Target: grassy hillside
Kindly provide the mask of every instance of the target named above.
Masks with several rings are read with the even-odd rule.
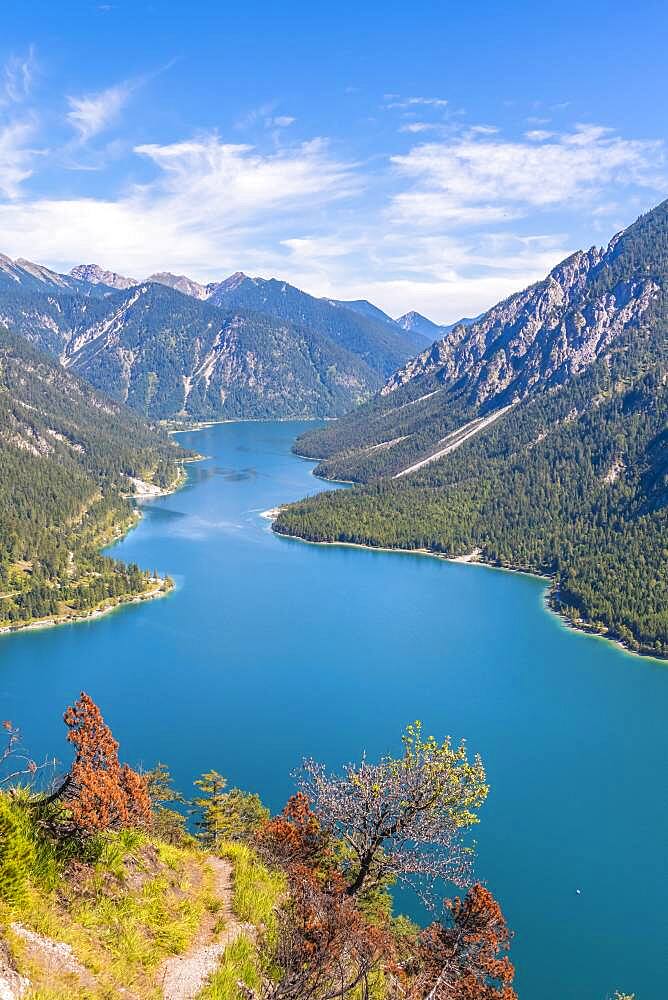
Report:
[[[467,757],[465,746],[423,738],[419,722],[406,728],[401,755],[352,767],[338,777],[305,759],[300,789],[273,818],[255,795],[227,788],[224,778],[213,770],[194,781],[199,794],[189,804],[174,790],[164,764],[142,776],[119,761],[118,746],[94,702],[85,693],[63,716],[75,754],[66,774],[50,784],[47,773],[29,763],[12,723],[5,723],[7,742],[0,750],[0,994],[4,1000],[114,1000],[129,996],[137,1000],[333,1000],[338,997],[354,1000],[425,1000],[444,969],[463,988],[477,987],[476,1000],[517,1000],[511,986],[514,970],[505,954],[511,941],[498,903],[472,877],[472,851],[463,849],[459,832],[472,825],[487,792],[481,760]],[[468,892],[464,900],[453,900],[425,931],[392,913],[391,884],[423,876],[423,888],[444,872]],[[344,816],[336,804],[341,795],[349,803]],[[380,810],[369,810],[369,795],[379,800]]]
[[[280,813],[272,817],[255,795],[227,787],[224,777],[211,770],[196,780],[197,795],[190,803],[174,790],[164,764],[142,775],[119,761],[118,746],[94,702],[85,694],[63,715],[74,754],[66,774],[50,781],[51,772],[32,765],[12,724],[5,722],[6,743],[0,746],[0,996],[8,1000],[316,1000],[434,1000],[447,982],[447,1000],[518,1000],[513,988],[514,970],[508,954],[512,938],[497,900],[474,877],[475,848],[462,835],[475,824],[488,791],[483,763],[460,744],[424,736],[419,721],[405,728],[400,754],[350,764],[337,773],[306,757],[297,775],[297,790]],[[391,887],[398,882],[430,903],[431,921],[425,929],[394,913]],[[443,880],[467,893],[443,902]]]

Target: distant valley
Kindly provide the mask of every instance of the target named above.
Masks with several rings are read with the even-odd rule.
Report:
[[[156,274],[141,282],[85,264],[65,276],[26,261],[0,257],[0,322],[60,359],[63,365],[86,378],[93,385],[147,417],[161,419],[192,419],[319,417],[340,415],[370,396],[402,364],[428,343],[423,334],[404,328],[370,303],[317,299],[282,281],[250,278],[240,273],[207,287],[182,276]]]
[[[143,280],[84,264],[65,276],[28,261],[0,257],[0,322],[14,333],[7,349],[15,354],[26,341],[52,356],[39,364],[63,388],[76,375],[107,396],[121,423],[140,418],[179,425],[221,419],[338,417],[298,438],[297,452],[319,460],[318,475],[359,484],[352,490],[324,493],[280,511],[275,530],[317,541],[344,541],[437,552],[545,574],[553,580],[550,603],[573,623],[623,641],[630,648],[660,655],[668,654],[668,337],[668,201],[610,240],[609,246],[574,253],[542,280],[472,319],[441,327],[413,310],[395,320],[367,300],[318,299],[283,281],[249,277],[240,271],[219,282],[201,284],[184,276],[156,273]],[[61,433],[71,460],[86,461],[87,475],[97,475],[84,440],[88,418],[81,416],[78,432],[62,431],[47,412],[34,415],[35,443],[6,416],[3,439],[33,486]],[[156,428],[141,423],[146,440],[161,454],[165,444]],[[127,453],[118,469],[127,480],[137,476],[138,461]],[[25,421],[28,383],[11,385]],[[106,477],[108,496],[118,497],[120,479]],[[14,554],[4,573],[31,560]]]

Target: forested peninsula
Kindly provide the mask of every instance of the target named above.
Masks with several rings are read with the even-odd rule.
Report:
[[[273,525],[276,531],[310,540],[427,551],[453,558],[474,553],[479,561],[551,577],[550,606],[574,625],[620,642],[633,652],[668,657],[668,201],[612,240],[609,249],[571,257],[543,282],[507,300],[471,326],[454,331],[401,371],[371,402],[338,421],[300,436],[294,447],[299,454],[323,458],[315,471],[319,476],[358,483],[350,490],[323,493],[282,509]]]
[[[122,535],[140,517],[132,496],[175,489],[183,479],[183,462],[193,457],[158,429],[95,390],[22,339],[0,330],[0,462],[4,471],[0,483],[0,632],[78,620],[103,613],[121,603],[156,596],[170,589],[171,581],[136,565],[126,565],[100,553],[100,548]]]

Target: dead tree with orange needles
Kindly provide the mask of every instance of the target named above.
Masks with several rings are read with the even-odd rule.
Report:
[[[512,986],[515,970],[506,953],[510,946],[511,936],[499,904],[485,887],[475,883],[465,897],[445,901],[446,914],[443,922],[433,923],[421,933],[416,956],[417,972],[412,978],[412,986],[405,995],[414,1000],[518,1000]]]
[[[150,824],[151,808],[146,779],[126,765],[121,765],[118,756],[118,744],[104,721],[99,708],[90,696],[83,692],[77,702],[65,711],[64,720],[69,730],[67,739],[75,747],[75,758],[67,778],[60,792],[66,811],[63,826],[69,833],[80,836],[89,836],[96,833],[130,827],[141,827]]]

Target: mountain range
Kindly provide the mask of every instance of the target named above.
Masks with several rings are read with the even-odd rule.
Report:
[[[183,276],[157,273],[142,282],[86,264],[65,276],[28,261],[0,257],[0,322],[17,334],[3,363],[5,399],[22,408],[23,429],[17,430],[15,407],[0,430],[14,463],[31,469],[24,492],[37,505],[44,464],[63,452],[65,469],[94,451],[43,413],[43,398],[29,423],[35,381],[19,376],[26,339],[53,359],[40,358],[41,386],[90,385],[107,396],[90,396],[75,423],[81,431],[107,408],[119,426],[162,456],[165,442],[124,407],[150,420],[339,416],[297,439],[296,451],[319,460],[318,475],[359,484],[350,490],[325,493],[282,510],[275,530],[318,541],[349,541],[431,551],[544,574],[552,579],[550,603],[573,622],[615,638],[640,651],[668,655],[668,202],[663,203],[612,239],[608,246],[576,252],[536,283],[475,318],[440,327],[414,311],[394,320],[370,302],[315,298],[285,282],[237,274],[205,286]],[[107,475],[89,463],[84,474],[100,482]],[[95,453],[119,454],[115,437]],[[118,475],[107,493],[117,504],[121,489]],[[33,564],[26,550],[11,565]],[[142,464],[125,456],[125,470]],[[11,544],[24,544],[19,530]],[[82,474],[72,467],[73,485]]]
[[[668,201],[616,236],[604,250],[595,248],[572,255],[538,283],[504,301],[470,324],[459,324],[393,374],[373,398],[343,418],[302,436],[294,446],[299,453],[321,459],[317,475],[360,483],[357,488],[319,495],[283,510],[274,528],[316,541],[343,541],[432,551],[540,573],[552,577],[551,605],[577,624],[618,639],[635,650],[668,656],[668,237]]]
[[[94,386],[150,418],[179,419],[268,418],[334,416],[345,412],[382,386],[386,378],[427,342],[420,334],[405,330],[369,302],[344,303],[315,298],[284,282],[253,278],[240,273],[206,287],[181,276],[159,273],[142,282],[90,265],[82,265],[66,276],[23,260],[0,258],[0,322],[40,348],[58,356],[64,366],[84,376]]]

